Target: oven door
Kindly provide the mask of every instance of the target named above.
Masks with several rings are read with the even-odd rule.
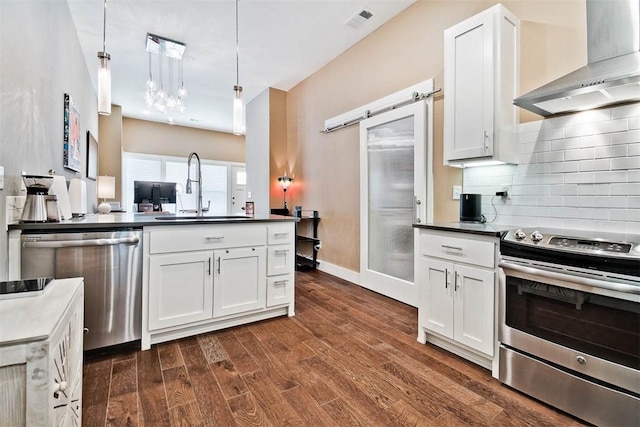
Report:
[[[499,284],[499,340],[502,345],[566,369],[576,374],[607,383],[636,395],[640,394],[640,286],[620,281],[596,279],[540,267],[502,259],[500,263]]]

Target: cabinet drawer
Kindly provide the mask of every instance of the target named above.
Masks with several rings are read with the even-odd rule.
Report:
[[[292,223],[285,223],[287,224],[269,225],[267,228],[267,242],[269,245],[278,244],[293,244],[294,240],[294,227]]]
[[[295,265],[294,267],[295,258],[293,245],[279,245],[277,246],[268,246],[267,263],[267,275],[271,276],[290,273],[294,271]]]
[[[285,275],[281,275],[267,278],[267,306],[269,307],[281,304],[287,304],[293,302],[294,296],[294,279],[293,274],[289,274]]]
[[[495,242],[482,241],[431,234],[420,234],[420,252],[425,255],[454,261],[461,262],[492,268],[495,266]]]
[[[266,244],[266,225],[253,225],[213,226],[205,226],[189,227],[183,226],[162,230],[152,230],[150,234],[150,254],[154,254],[187,251],[250,246],[261,246]]]

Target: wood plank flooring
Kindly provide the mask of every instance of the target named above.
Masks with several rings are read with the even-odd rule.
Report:
[[[582,425],[579,421],[510,389],[491,378],[490,372],[430,345],[417,343],[417,310],[321,272],[297,272],[296,277],[296,317],[283,317],[158,345],[147,351],[122,353],[84,361],[83,426],[454,426],[521,426]]]

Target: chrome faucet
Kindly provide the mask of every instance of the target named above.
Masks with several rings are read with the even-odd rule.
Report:
[[[198,216],[202,215],[203,212],[202,207],[202,185],[201,168],[201,164],[200,159],[197,153],[191,152],[188,158],[188,176],[186,184],[186,194],[192,194],[192,190],[191,183],[196,181],[197,185],[197,206],[196,211]],[[194,155],[197,161],[197,180],[192,180],[190,176],[190,172],[191,162]]]

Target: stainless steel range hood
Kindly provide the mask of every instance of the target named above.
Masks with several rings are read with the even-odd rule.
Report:
[[[586,0],[588,52],[588,65],[515,99],[514,104],[543,116],[549,116],[561,113],[580,111],[604,106],[636,101],[640,101],[640,0]]]

